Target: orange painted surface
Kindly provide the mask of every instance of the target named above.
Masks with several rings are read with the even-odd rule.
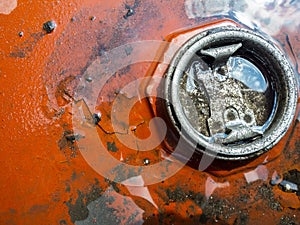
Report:
[[[266,224],[279,224],[281,220],[291,219],[296,224],[300,223],[299,196],[293,193],[285,193],[277,187],[269,184],[273,171],[282,174],[292,169],[300,169],[299,121],[295,119],[287,135],[272,150],[256,159],[245,163],[232,163],[216,162],[205,172],[196,170],[187,165],[173,176],[160,183],[146,187],[154,202],[138,194],[141,190],[109,181],[94,171],[83,158],[78,148],[78,141],[72,141],[72,106],[76,86],[86,70],[97,57],[102,57],[105,52],[124,44],[144,40],[163,40],[174,41],[178,35],[199,31],[205,22],[197,20],[189,20],[184,13],[184,0],[168,1],[137,1],[134,15],[124,18],[128,11],[124,4],[134,6],[134,1],[18,1],[18,6],[8,15],[0,14],[0,113],[1,117],[0,134],[0,167],[2,172],[0,176],[0,224],[73,224],[77,221],[88,220],[88,224],[115,224],[162,224],[213,224],[260,224],[262,220]],[[110,117],[112,103],[121,87],[134,79],[152,75],[156,68],[156,64],[146,62],[136,64],[117,72],[100,93],[96,109],[103,114],[97,131],[103,143],[109,145],[109,153],[117,159],[132,165],[143,165],[145,158],[149,159],[151,165],[163,160],[164,144],[148,152],[136,151],[123,146],[114,135]],[[153,115],[151,104],[145,99],[134,106],[130,116],[132,129],[139,138],[147,138],[149,134],[149,122]],[[254,170],[259,165],[263,165],[268,172],[266,181],[260,180],[250,183],[246,182],[244,173]],[[57,23],[57,27],[51,35],[43,31],[43,23],[52,19]],[[298,56],[300,51],[299,33],[289,38]],[[87,208],[98,199],[102,200],[93,208],[104,217],[101,221]],[[124,96],[118,105],[126,107],[129,100]],[[299,63],[297,56],[292,65]],[[279,36],[279,40],[285,40],[285,36]],[[23,37],[19,37],[20,31],[24,33]]]

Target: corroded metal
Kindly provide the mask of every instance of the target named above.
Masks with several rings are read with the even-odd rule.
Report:
[[[175,57],[167,73],[167,80],[165,88],[167,103],[167,111],[177,130],[182,137],[182,129],[188,134],[184,137],[188,143],[196,141],[199,145],[197,151],[204,152],[211,155],[217,154],[217,158],[226,159],[245,159],[262,154],[276,144],[282,137],[289,127],[294,116],[297,98],[296,80],[292,69],[287,60],[276,46],[260,35],[244,29],[227,26],[203,32],[190,39],[179,51]]]

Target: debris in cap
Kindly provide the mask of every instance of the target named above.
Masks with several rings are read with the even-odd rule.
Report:
[[[19,37],[23,37],[24,36],[24,32],[20,31],[22,32],[19,32],[18,36],[19,34]]]
[[[43,29],[48,33],[52,33],[56,27],[57,26],[55,22],[56,21],[50,20],[52,21],[48,21],[43,24]]]
[[[91,21],[95,21],[96,19],[96,17],[95,16],[91,16],[90,19]]]

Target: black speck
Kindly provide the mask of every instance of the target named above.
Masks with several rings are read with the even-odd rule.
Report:
[[[99,113],[97,114],[93,114],[92,119],[93,117],[93,122],[96,126],[101,120],[101,114]]]
[[[67,202],[66,203],[69,213],[72,222],[84,220],[88,218],[89,212],[87,206],[88,204],[97,199],[102,195],[103,191],[99,186],[99,182],[96,178],[96,183],[92,185],[89,192],[85,194],[79,190],[78,191],[78,197],[74,202],[72,198]]]
[[[135,12],[134,7],[132,7],[126,4],[125,7],[125,9],[129,10],[127,12],[123,17],[125,19],[126,19],[131,16],[135,14]]]
[[[90,77],[88,77],[87,76],[86,81],[90,83],[91,82],[94,80]]]
[[[91,16],[90,19],[91,21],[95,21],[96,19],[96,17],[95,16]]]
[[[48,33],[52,33],[56,27],[57,26],[55,22],[56,21],[50,20],[52,21],[48,21],[43,24],[43,29]]]
[[[67,134],[66,136],[65,134],[65,138],[68,139],[66,140],[72,143],[74,143],[74,142],[79,140],[80,139],[84,137],[79,134]]]
[[[23,37],[24,36],[24,32],[20,31],[22,32],[19,32],[18,36],[19,34],[19,37]]]
[[[145,158],[144,161],[144,165],[149,165],[150,164],[150,160],[147,158]]]

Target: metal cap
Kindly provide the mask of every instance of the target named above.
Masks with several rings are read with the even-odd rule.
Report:
[[[166,81],[164,89],[166,102],[167,113],[177,133],[192,145],[197,144],[196,151],[211,155],[217,158],[234,160],[250,158],[262,154],[274,146],[284,135],[292,122],[295,112],[297,100],[297,82],[291,66],[282,52],[270,41],[255,32],[236,27],[226,26],[208,30],[197,35],[188,41],[176,54],[166,74]]]

